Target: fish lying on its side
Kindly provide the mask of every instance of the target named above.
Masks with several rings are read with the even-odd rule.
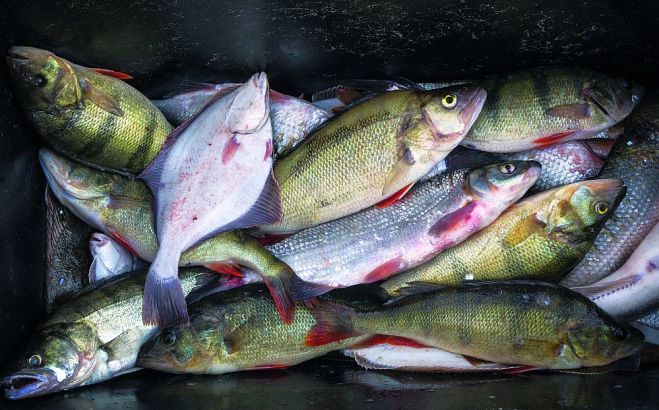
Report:
[[[67,300],[79,291],[87,284],[86,273],[91,260],[88,250],[88,244],[89,238],[93,230],[59,202],[51,190],[47,188],[45,197],[46,207],[46,271],[44,289],[46,310],[49,314],[54,308]]]
[[[311,131],[329,119],[332,114],[302,99],[286,95],[270,90],[269,94],[270,104],[270,115],[272,124],[274,149],[273,154],[275,159],[285,155],[298,145]],[[205,84],[201,88],[189,91],[160,100],[152,100],[170,122],[178,125],[190,119],[200,112],[213,97],[234,91],[241,84],[229,83],[223,84]]]
[[[59,152],[93,166],[125,173],[138,174],[156,157],[172,128],[160,111],[143,95],[125,82],[101,73],[107,73],[121,77],[120,73],[83,67],[72,63],[47,51],[29,47],[13,47],[8,50],[7,57],[10,78],[19,101],[29,120],[46,142]]]
[[[288,234],[354,213],[391,197],[401,196],[434,165],[445,157],[463,138],[480,112],[487,93],[477,87],[465,86],[433,91],[396,91],[376,97],[354,107],[331,119],[314,131],[293,151],[275,164],[274,175],[281,188],[283,219],[278,223],[260,226],[261,233]]]
[[[158,249],[154,226],[150,191],[141,181],[130,179],[120,175],[96,170],[67,160],[43,148],[38,155],[49,185],[59,200],[74,214],[90,225],[116,240],[133,254],[147,261],[153,261]],[[180,266],[203,266],[222,273],[241,274],[232,266],[237,265],[255,270],[263,279],[271,291],[287,288],[293,274],[292,270],[284,263],[275,258],[256,241],[240,231],[231,231],[205,240],[184,253],[179,261]],[[244,283],[256,280],[253,273],[243,277]]]
[[[574,287],[573,289],[587,296],[599,306],[613,316],[625,320],[631,320],[638,319],[659,307],[659,225],[655,225],[622,267],[615,272],[597,282],[581,287]]]
[[[274,255],[289,265],[302,281],[296,281],[291,288],[295,299],[302,300],[321,294],[338,287],[344,287],[381,280],[422,263],[445,249],[456,245],[472,234],[492,223],[506,208],[517,201],[535,181],[540,173],[540,165],[532,161],[511,161],[474,169],[460,169],[443,174],[416,186],[399,202],[385,208],[372,207],[349,216],[307,229],[266,248]]]
[[[99,282],[85,289],[80,295],[61,306],[36,329],[28,342],[14,357],[0,379],[0,387],[4,388],[5,397],[12,400],[37,396],[101,382],[138,369],[135,365],[140,347],[158,328],[143,324],[141,315],[142,297],[146,272],[130,274]],[[179,275],[185,295],[195,290],[202,291],[207,287],[214,287],[219,277],[213,272],[203,269],[182,269]]]
[[[604,278],[619,268],[637,247],[650,230],[659,222],[659,93],[654,92],[647,96],[630,117],[624,122],[625,132],[617,141],[601,173],[601,178],[621,178],[628,188],[628,193],[616,212],[604,226],[601,233],[582,261],[561,283],[569,287],[586,285]]]
[[[138,258],[133,256],[128,250],[107,235],[99,233],[93,233],[89,241],[89,247],[92,258],[92,262],[89,271],[89,283],[91,283],[138,269],[142,264]]]
[[[637,330],[612,318],[584,296],[557,285],[526,281],[470,284],[454,287],[438,287],[427,284],[414,290],[412,295],[395,300],[378,309],[358,311],[336,303],[320,303],[310,311],[318,322],[307,334],[306,343],[311,346],[318,346],[359,335],[378,334],[408,338],[420,343],[482,360],[547,369],[571,369],[587,366],[604,365],[639,351],[644,336]]]
[[[580,182],[537,194],[512,206],[490,225],[455,247],[443,252],[425,264],[385,281],[381,286],[390,295],[396,295],[419,282],[426,282],[447,285],[455,285],[470,281],[528,279],[559,281],[587,252],[602,226],[615,210],[626,191],[621,180],[593,180]]]
[[[297,303],[294,321],[289,325],[283,324],[272,301],[259,285],[250,285],[206,297],[190,306],[190,327],[164,328],[141,348],[138,360],[139,367],[178,373],[211,374],[221,374],[244,370],[278,369],[288,367],[362,341],[366,337],[356,337],[315,347],[305,345],[305,338],[310,329],[317,323],[305,304]]]

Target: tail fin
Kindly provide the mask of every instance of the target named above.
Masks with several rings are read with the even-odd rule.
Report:
[[[283,320],[287,324],[291,324],[293,320],[295,311],[295,305],[294,300],[291,294],[291,282],[295,275],[291,268],[282,262],[283,268],[275,269],[272,275],[268,275],[266,272],[262,273],[262,278],[268,289],[279,313]]]
[[[351,337],[356,335],[353,324],[353,319],[355,315],[355,311],[348,307],[332,302],[324,302],[310,310],[316,320],[316,324],[309,331],[305,339],[305,345],[310,346],[320,346]]]
[[[144,292],[142,317],[144,325],[172,326],[185,325],[189,324],[189,318],[185,298],[178,276],[178,268],[175,262],[173,265],[163,266],[154,262],[148,271]]]
[[[294,275],[291,280],[291,293],[294,300],[298,301],[302,301],[307,300],[326,293],[334,289],[330,286],[308,282],[304,281],[296,275]]]

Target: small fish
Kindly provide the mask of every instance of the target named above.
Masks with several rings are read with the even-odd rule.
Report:
[[[139,369],[134,366],[140,348],[158,328],[143,324],[141,315],[142,297],[146,272],[129,274],[99,282],[87,288],[75,298],[56,309],[33,333],[29,340],[14,357],[0,377],[0,385],[6,398],[12,400],[34,397],[101,382]],[[203,269],[182,269],[179,275],[185,295],[195,291],[203,291],[214,287],[219,277],[213,272]]]
[[[247,370],[279,369],[288,367],[362,341],[366,337],[357,337],[317,347],[311,347],[305,344],[305,337],[316,322],[308,308],[300,303],[296,307],[296,314],[292,323],[288,325],[282,323],[275,305],[260,285],[251,285],[212,295],[190,305],[190,327],[164,328],[142,347],[138,361],[140,367],[177,373],[218,374]]]
[[[616,212],[604,226],[602,231],[585,257],[563,281],[563,285],[570,287],[587,285],[602,279],[621,267],[648,233],[659,221],[659,94],[655,91],[647,96],[627,120],[623,123],[625,130],[623,136],[619,137],[600,174],[600,178],[621,178],[629,189],[627,195],[621,203]]]
[[[19,101],[29,120],[44,140],[56,150],[70,157],[97,167],[129,174],[138,174],[156,157],[172,128],[160,111],[141,93],[117,77],[126,77],[107,70],[91,69],[74,64],[48,51],[29,47],[11,47],[7,53],[9,76]]]
[[[293,97],[270,90],[269,94],[270,104],[270,115],[272,124],[274,149],[273,153],[274,159],[285,155],[298,145],[311,131],[329,119],[332,114],[302,99]],[[198,89],[175,95],[165,99],[152,101],[163,113],[168,120],[176,125],[181,124],[193,117],[213,98],[235,90],[241,84],[229,83],[222,84],[204,84]]]
[[[288,234],[351,214],[385,200],[402,197],[407,190],[437,162],[443,159],[462,139],[478,115],[486,97],[486,93],[478,87],[466,86],[433,91],[394,91],[371,99],[336,116],[314,131],[293,151],[275,164],[274,175],[280,186],[283,215],[282,222],[258,227],[262,234]]]
[[[187,308],[176,276],[178,263],[182,253],[201,240],[231,230],[281,221],[282,213],[278,183],[272,178],[272,130],[269,113],[268,82],[265,73],[259,73],[235,90],[212,101],[191,121],[178,128],[155,160],[140,176],[149,186],[153,193],[156,227],[159,249],[150,267],[145,290],[143,316],[145,323],[164,325],[184,324],[188,322]],[[283,318],[287,323],[292,320],[292,302],[286,293],[278,305],[283,307]]]
[[[153,261],[158,250],[153,218],[152,199],[149,189],[139,180],[130,179],[121,175],[96,170],[67,160],[43,148],[38,155],[47,180],[56,197],[73,213],[87,223],[115,240],[134,255],[146,261]],[[249,276],[245,271],[240,283],[247,283],[257,280],[253,277],[258,274],[260,280],[264,281],[277,301],[285,297],[289,284],[294,275],[290,267],[274,257],[255,240],[242,232],[237,230],[228,232],[206,239],[182,254],[179,266],[204,266],[217,272],[236,276],[242,274],[235,266],[250,268]]]
[[[539,163],[531,161],[512,161],[474,169],[460,169],[439,176],[416,186],[400,202],[384,208],[373,207],[349,216],[307,229],[266,248],[275,256],[290,266],[302,281],[296,281],[292,286],[293,298],[303,300],[324,293],[334,288],[374,282],[421,264],[445,249],[455,245],[492,222],[510,205],[516,202],[536,180],[540,174]]]
[[[611,180],[584,181],[534,195],[512,206],[490,225],[458,245],[443,252],[428,262],[384,282],[381,287],[390,295],[396,295],[419,282],[453,285],[474,281],[521,279],[532,279],[550,281],[559,281],[575,265],[581,260],[592,244],[605,221],[612,215],[625,193],[622,180]]]
[[[356,336],[377,334],[407,338],[419,343],[486,361],[548,369],[568,369],[604,365],[637,352],[643,341],[643,335],[637,330],[612,318],[587,298],[566,288],[541,282],[515,281],[509,282],[486,282],[453,287],[419,286],[407,296],[390,302],[381,308],[363,311],[358,311],[337,303],[321,303],[310,309],[317,322],[307,335],[306,342],[308,346],[318,346]]]
[[[625,320],[635,320],[659,308],[659,225],[655,225],[627,261],[617,271],[595,283],[573,289],[587,296],[599,306],[613,316]]]
[[[45,196],[46,208],[46,271],[44,289],[46,310],[49,314],[54,308],[67,300],[79,291],[87,284],[86,277],[86,272],[91,260],[88,250],[88,242],[93,229],[78,218],[58,201],[51,190],[47,187]]]
[[[100,233],[93,233],[89,241],[89,249],[92,256],[92,262],[89,271],[89,283],[92,284],[98,281],[124,273],[133,271],[141,267],[139,259],[135,257],[124,247],[108,236]]]

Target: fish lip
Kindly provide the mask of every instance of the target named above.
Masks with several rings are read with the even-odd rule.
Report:
[[[6,398],[12,400],[38,396],[48,393],[54,390],[58,383],[55,373],[51,370],[45,369],[41,369],[38,371],[23,370],[20,372],[8,375],[0,379],[0,386],[3,386],[4,392]],[[16,382],[28,382],[22,385],[18,388],[14,388]]]
[[[7,58],[10,59],[20,61],[29,61],[30,57],[26,55],[21,53],[21,51],[25,50],[25,48],[20,46],[13,46],[8,49],[7,54]]]
[[[54,153],[47,149],[43,148],[39,150],[39,161],[49,186],[60,202],[67,203],[66,196],[81,200],[85,200],[99,197],[100,195],[91,194],[83,189],[78,189],[68,184],[68,177],[71,167],[66,159],[60,158]]]

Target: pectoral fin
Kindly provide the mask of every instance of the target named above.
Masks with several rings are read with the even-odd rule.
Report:
[[[505,238],[506,243],[511,246],[515,246],[530,238],[534,234],[542,231],[544,227],[544,223],[537,218],[535,213],[530,215],[526,218],[520,221],[511,228]]]
[[[408,175],[411,171],[416,161],[413,151],[408,147],[404,146],[399,151],[399,159],[388,174],[387,180],[383,188],[382,196],[389,197],[409,184],[408,179],[409,181]]]
[[[555,106],[549,109],[545,112],[547,116],[557,117],[561,117],[579,120],[589,118],[593,115],[589,104],[585,103],[576,103],[574,104],[566,104]]]
[[[115,101],[102,90],[92,85],[88,81],[84,80],[80,82],[83,93],[83,96],[90,100],[94,105],[111,114],[120,117],[124,115],[123,111]]]

